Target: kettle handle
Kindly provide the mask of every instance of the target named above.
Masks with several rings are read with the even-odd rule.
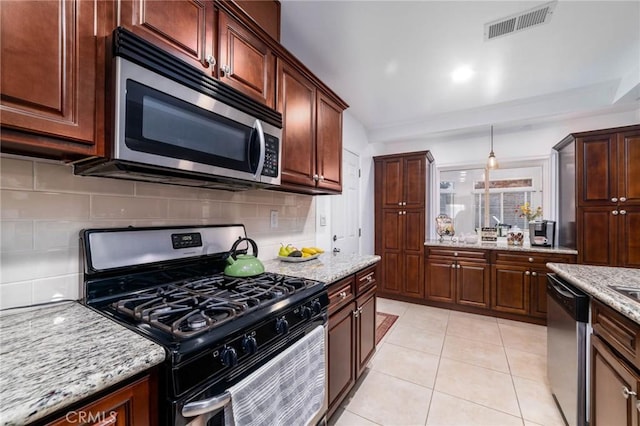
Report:
[[[254,240],[250,239],[251,238],[243,237],[245,238],[240,238],[234,242],[234,243],[229,252],[230,257],[232,257],[235,261],[236,257],[236,251],[238,246],[242,241],[246,241],[251,245],[253,252],[253,256],[256,257],[258,256],[258,249],[257,245]]]

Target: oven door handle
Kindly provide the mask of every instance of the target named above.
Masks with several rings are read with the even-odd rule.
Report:
[[[191,402],[183,406],[182,411],[182,415],[187,418],[209,413],[221,409],[231,401],[231,395],[227,392],[223,393],[223,394],[207,399]]]
[[[256,120],[254,126],[255,131],[256,129],[257,135],[259,140],[260,154],[259,160],[254,178],[256,181],[260,181],[264,165],[266,152],[265,141],[265,136],[260,120]]]

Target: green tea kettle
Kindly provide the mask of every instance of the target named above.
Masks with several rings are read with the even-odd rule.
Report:
[[[257,258],[258,250],[256,243],[252,239],[244,237],[237,240],[233,245],[229,252],[229,256],[227,258],[228,265],[225,267],[224,274],[233,277],[249,277],[261,274],[265,271],[262,262]],[[253,251],[253,255],[243,254],[237,254],[236,251],[239,244],[244,241],[247,241],[251,246]]]

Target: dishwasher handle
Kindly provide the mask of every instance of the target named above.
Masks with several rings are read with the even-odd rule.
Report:
[[[589,310],[589,296],[577,288],[562,280],[554,274],[547,274],[547,293],[549,300],[552,300],[562,307],[572,318],[578,322],[588,322]]]

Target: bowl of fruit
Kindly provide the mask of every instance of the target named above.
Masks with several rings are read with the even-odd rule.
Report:
[[[290,244],[284,245],[282,243],[278,253],[278,257],[281,261],[288,262],[303,262],[315,259],[321,254],[325,251],[316,247],[304,247],[299,249],[294,246]]]

